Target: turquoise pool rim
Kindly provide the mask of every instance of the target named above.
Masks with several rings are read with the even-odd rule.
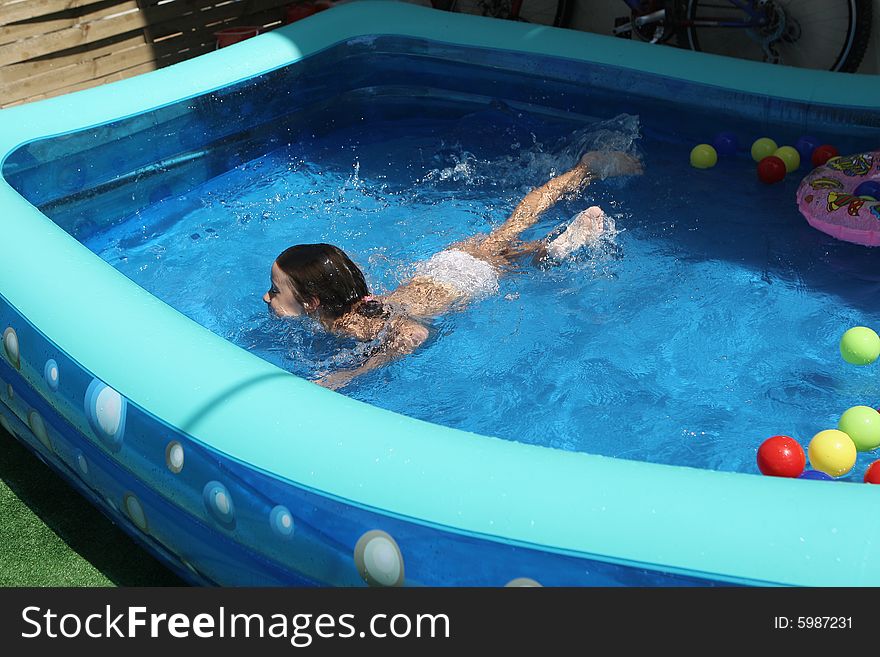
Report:
[[[362,507],[459,532],[565,553],[736,582],[809,585],[877,585],[880,581],[880,560],[874,553],[880,530],[871,520],[878,498],[874,487],[771,478],[639,462],[537,447],[447,428],[379,409],[324,389],[281,370],[218,337],[146,292],[63,231],[2,180],[0,184],[0,295],[75,361],[134,403],[202,443],[256,469]],[[78,93],[0,111],[0,158],[4,159],[20,145],[47,136],[64,134],[147,111],[267,72],[345,40],[400,34],[447,43],[553,55],[640,70],[688,81],[803,102],[873,109],[880,108],[880,89],[875,76],[845,75],[768,66],[629,42],[584,33],[445,13],[401,3],[364,1],[345,4],[286,27],[165,69]],[[27,345],[21,345],[21,374],[35,383],[42,375],[42,364],[27,361]]]

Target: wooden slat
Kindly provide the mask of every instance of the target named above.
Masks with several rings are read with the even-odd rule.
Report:
[[[92,44],[86,44],[58,52],[54,52],[31,59],[26,62],[0,67],[0,84],[20,79],[24,77],[45,73],[66,66],[78,63],[109,54],[115,51],[122,51],[145,42],[136,32],[116,35]],[[213,40],[212,30],[205,28],[206,38]],[[273,16],[269,16],[268,22],[272,22]],[[259,23],[263,25],[269,23]]]
[[[242,16],[233,16],[225,19],[221,22],[206,26],[206,32],[211,35],[221,30],[230,27],[245,26],[252,26],[261,28],[261,31],[269,31],[282,25],[282,16],[277,8],[271,10]]]
[[[145,64],[140,66],[118,72],[104,78],[81,83],[56,89],[46,93],[11,103],[7,106],[13,106],[25,103],[61,95],[93,87],[123,79],[154,70],[154,65],[149,64]]]
[[[135,67],[114,73],[105,77],[61,88],[54,91],[44,97],[55,96],[80,90],[94,87],[111,82],[131,77],[154,70],[156,68],[154,63],[146,63]]]
[[[97,58],[42,75],[25,78],[4,86],[3,97],[5,101],[13,101],[40,95],[71,84],[98,79],[110,74],[152,61],[152,51],[145,43],[140,46],[107,56]]]
[[[151,32],[148,25],[143,28],[142,32],[144,39],[145,43],[152,43],[153,40]],[[149,3],[145,0],[136,0],[140,11],[143,13],[145,8]]]
[[[212,32],[227,26],[231,22],[236,21],[240,24],[246,24],[244,18],[268,12],[275,11],[280,19],[283,13],[283,7],[290,4],[290,0],[252,0],[245,2],[216,6],[196,14],[190,14],[175,21],[161,22],[152,21],[151,29],[154,40],[175,32],[196,29],[205,29]]]
[[[103,0],[86,9],[66,11],[37,20],[0,27],[0,45],[32,37],[38,37],[72,28],[88,31],[96,28],[92,23],[111,21],[115,24],[124,12],[137,13],[141,27],[174,19],[213,7],[229,5],[248,5],[236,0],[177,0],[158,6],[140,7],[138,0]],[[117,31],[129,31],[136,28],[130,27],[130,23],[125,23],[123,29]]]
[[[247,2],[231,2],[217,5],[205,0],[191,0],[187,3],[195,8],[181,17],[180,8],[173,3],[93,21],[14,43],[0,45],[0,66],[24,61],[39,56],[103,39],[114,35],[139,29],[151,24],[154,38],[176,32],[219,23],[224,20],[270,9],[279,9],[289,3],[289,0],[251,0]],[[128,8],[137,7],[134,1],[118,6]]]
[[[68,28],[75,27],[80,27],[126,11],[137,10],[137,3],[133,0],[105,0],[87,7],[65,11],[40,18],[6,25],[0,28],[0,44],[6,44],[32,37],[37,37]]]
[[[30,19],[98,3],[106,0],[17,0],[17,1],[0,3],[0,25]]]
[[[88,44],[56,53],[52,53],[21,63],[0,67],[0,86],[25,78],[40,75],[69,66],[131,48],[144,43],[144,38],[139,31],[115,36],[94,44]]]
[[[70,84],[103,78],[113,73],[129,69],[144,64],[153,63],[157,69],[211,51],[215,46],[214,40],[204,44],[198,39],[173,39],[159,44],[143,44],[121,51],[63,68],[43,75],[27,77],[6,85],[3,92],[4,102],[10,102],[39,95]]]
[[[283,9],[292,0],[250,0],[243,2],[208,0],[175,0],[162,5],[155,5],[156,0],[136,0],[140,11],[124,15],[101,19],[59,30],[14,44],[0,45],[0,108],[53,96],[125,78],[176,63],[214,49],[216,40],[213,32],[233,25],[255,25],[270,29],[279,26],[283,15]],[[13,56],[9,45],[20,46],[20,54],[31,55],[31,60],[4,66]],[[116,5],[116,13],[132,2],[122,2]],[[117,32],[126,27],[131,28],[126,32]],[[41,52],[34,57],[31,52]]]
[[[33,100],[35,100],[38,98],[35,98],[31,99],[26,99],[9,103],[8,105],[0,104],[0,109],[4,109],[8,107],[12,107],[17,105],[24,104]]]

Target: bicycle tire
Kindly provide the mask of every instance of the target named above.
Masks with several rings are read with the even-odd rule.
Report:
[[[525,22],[552,26],[563,27],[569,24],[574,5],[574,0],[523,0],[519,16],[511,16],[510,9],[511,5],[510,0],[453,0],[450,10],[460,13],[488,16],[497,18],[519,20]]]
[[[813,15],[804,14],[805,0],[780,0],[774,4],[782,6],[787,15],[795,18],[792,24],[798,28],[798,34],[785,34],[781,40],[774,43],[780,51],[780,63],[803,67],[844,72],[855,72],[861,64],[870,38],[872,26],[872,0],[812,0],[821,8]],[[685,25],[677,30],[677,44],[692,50],[764,61],[763,53],[748,29],[742,28],[699,28]],[[677,16],[691,22],[708,12],[739,11],[733,5],[717,0],[681,0],[676,7]],[[833,33],[834,41],[817,25],[822,21],[829,22],[828,16],[835,10],[842,14],[846,11],[845,24],[841,16],[840,28]],[[791,4],[797,7],[789,13]]]

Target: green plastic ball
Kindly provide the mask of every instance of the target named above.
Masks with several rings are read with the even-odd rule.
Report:
[[[699,144],[693,148],[690,154],[690,162],[693,167],[701,169],[711,168],[718,162],[718,156],[714,147],[708,144]]]
[[[790,146],[781,146],[773,154],[783,160],[785,164],[787,173],[790,173],[796,170],[800,167],[800,155],[796,149]]]
[[[855,327],[846,331],[840,341],[840,352],[846,362],[855,365],[869,365],[880,357],[880,336],[870,328],[864,327]]]
[[[777,150],[778,146],[774,140],[766,137],[763,137],[756,140],[751,147],[751,156],[755,162],[759,162],[765,158],[774,154]]]
[[[858,451],[864,452],[873,450],[880,446],[880,412],[873,408],[865,406],[854,406],[843,413],[838,424],[838,429],[850,436]]]

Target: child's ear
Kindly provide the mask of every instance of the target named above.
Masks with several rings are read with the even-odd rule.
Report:
[[[320,299],[313,296],[304,304],[304,308],[308,311],[311,312],[317,309],[320,305]]]

